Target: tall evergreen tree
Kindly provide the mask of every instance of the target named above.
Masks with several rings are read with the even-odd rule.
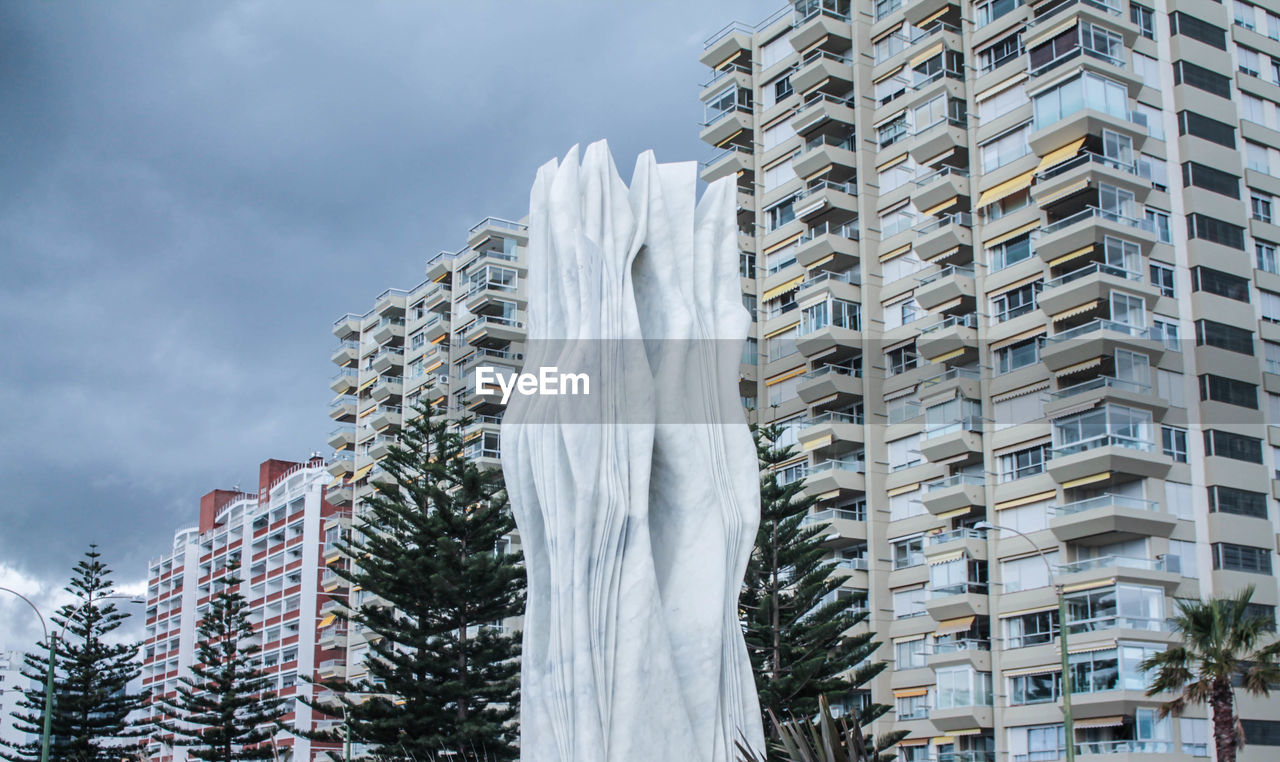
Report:
[[[285,700],[273,694],[271,681],[254,662],[262,647],[248,641],[254,634],[247,600],[240,591],[237,565],[232,564],[221,579],[213,582],[218,588],[197,628],[195,658],[189,675],[179,678],[175,698],[157,702],[165,718],[156,724],[175,736],[174,745],[187,747],[190,756],[210,762],[271,759],[274,751],[268,742],[281,726]]]
[[[145,706],[146,694],[130,693],[127,685],[142,672],[137,658],[139,643],[107,643],[128,617],[109,600],[101,600],[115,594],[110,570],[93,544],[83,559],[77,563],[66,591],[75,598],[52,616],[52,637],[56,639],[54,695],[50,760],[75,760],[79,762],[116,762],[122,757],[131,756],[143,749],[142,731],[131,723],[128,714]],[[0,742],[5,748],[0,757],[16,762],[40,759],[40,738],[43,727],[49,644],[42,642],[37,652],[26,654],[22,675],[32,682],[12,715],[18,731],[33,735],[29,743]]]
[[[820,524],[805,526],[802,520],[817,500],[804,493],[804,479],[781,482],[778,467],[796,458],[794,447],[780,443],[785,431],[779,426],[754,429],[761,475],[761,523],[747,569],[739,604],[745,620],[745,636],[767,729],[773,742],[779,741],[777,724],[768,718],[811,718],[819,711],[819,696],[843,696],[860,690],[887,666],[870,660],[879,646],[870,632],[853,634],[850,630],[867,619],[869,614],[852,608],[858,597],[834,598],[842,579],[834,575],[822,542],[828,530]],[[859,710],[855,721],[864,728],[890,709],[886,704],[871,704]],[[897,739],[880,739],[880,749],[891,745]]]
[[[517,635],[494,626],[522,613],[525,581],[518,554],[501,552],[505,536],[515,528],[500,470],[482,468],[467,456],[460,422],[449,422],[424,405],[405,424],[398,442],[380,462],[391,480],[380,482],[353,537],[340,548],[358,563],[337,573],[362,589],[368,599],[342,615],[371,633],[365,679],[325,682],[342,704],[353,741],[371,745],[373,754],[425,759],[442,752],[455,754],[455,759],[515,759],[516,750],[519,675]]]

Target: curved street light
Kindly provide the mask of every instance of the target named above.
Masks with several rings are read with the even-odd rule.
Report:
[[[1069,666],[1068,636],[1066,604],[1063,585],[1054,581],[1054,574],[1045,550],[1024,533],[1014,528],[982,521],[974,525],[974,529],[1009,531],[1023,538],[1034,548],[1045,565],[1047,573],[1046,582],[1052,585],[1056,593],[1058,609],[1060,654],[1061,658],[1061,683],[1063,719],[1065,742],[1065,762],[1075,762],[1075,741],[1071,702],[1072,685]]]
[[[9,592],[21,599],[35,612],[41,623],[45,643],[48,647],[48,664],[46,674],[42,732],[41,737],[41,762],[49,762],[52,721],[53,687],[56,666],[57,646],[57,638],[64,636],[67,627],[82,610],[103,600],[119,599],[128,600],[134,603],[145,603],[145,599],[135,596],[113,594],[89,599],[73,610],[60,629],[51,637],[44,617],[36,605],[26,596],[10,588],[0,586],[0,591]]]

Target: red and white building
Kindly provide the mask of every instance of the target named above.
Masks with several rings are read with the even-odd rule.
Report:
[[[323,579],[325,554],[350,523],[350,512],[325,501],[325,488],[332,478],[321,457],[300,463],[269,459],[261,464],[257,492],[217,489],[201,497],[198,525],[177,531],[172,548],[149,565],[144,655],[143,684],[156,697],[174,698],[179,678],[186,675],[194,660],[197,626],[229,565],[239,562],[240,589],[249,602],[262,668],[273,679],[278,695],[306,698],[317,689],[299,677],[332,677],[345,662],[345,628],[331,615],[343,590]],[[320,744],[282,731],[273,741],[279,760],[340,759],[340,744]],[[286,721],[303,732],[337,724],[297,700],[286,703]],[[172,736],[157,729],[147,750],[153,762],[184,762],[188,753],[180,746],[171,746]]]

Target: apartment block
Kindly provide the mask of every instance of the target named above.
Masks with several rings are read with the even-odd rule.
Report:
[[[239,564],[239,590],[248,600],[255,632],[252,642],[262,648],[256,659],[274,683],[276,695],[298,698],[320,698],[317,689],[302,679],[329,678],[341,672],[345,654],[345,628],[331,613],[339,599],[325,575],[326,538],[350,523],[350,514],[325,498],[330,478],[324,458],[314,457],[304,462],[268,460],[261,463],[258,489],[250,492],[233,489],[212,490],[201,498],[197,525],[176,532],[172,548],[149,564],[142,685],[156,697],[174,699],[179,678],[186,675],[195,658],[197,628],[230,565]],[[337,744],[316,743],[302,737],[280,733],[273,743],[280,758],[299,760],[331,759],[327,752],[342,753]],[[285,721],[299,730],[309,731],[332,726],[338,721],[315,714],[299,700],[286,703]],[[172,734],[156,731],[147,750],[153,762],[181,762],[189,756],[184,748],[172,746]],[[160,711],[153,705],[152,717]]]
[[[427,261],[424,281],[408,289],[388,289],[376,298],[368,313],[344,315],[335,322],[332,330],[339,343],[331,358],[339,368],[330,385],[337,394],[329,408],[336,425],[328,442],[335,449],[328,466],[333,478],[328,498],[360,518],[364,501],[386,475],[378,464],[396,440],[406,417],[411,420],[420,404],[429,403],[449,417],[470,419],[463,432],[468,456],[485,467],[500,468],[499,430],[504,406],[497,396],[475,394],[474,369],[481,365],[516,371],[522,366],[525,333],[527,225],[490,216],[469,229],[463,248],[438,253]],[[353,680],[363,677],[367,645],[361,632],[351,632],[344,674]],[[364,590],[348,591],[346,583],[329,573],[325,590],[350,595],[353,607],[376,601]],[[324,559],[332,565],[347,565],[350,560],[335,552]]]
[[[1280,182],[1280,7],[1232,0],[985,0],[798,0],[757,25],[732,23],[705,42],[702,140],[718,150],[701,168],[702,179],[737,178],[744,301],[757,315],[742,381],[744,400],[758,421],[782,425],[797,457],[780,471],[819,499],[808,521],[827,525],[834,572],[847,577],[840,595],[862,590],[889,669],[871,686],[870,697],[895,707],[875,731],[909,730],[898,751],[906,762],[1044,762],[1075,754],[1187,760],[1211,754],[1205,708],[1161,720],[1137,663],[1175,640],[1169,624],[1178,600],[1228,594],[1254,584],[1256,610],[1275,622],[1280,440],[1280,231],[1274,205]],[[1280,702],[1240,699],[1248,743],[1242,759],[1261,760],[1280,740]],[[1068,639],[1075,738],[1063,732],[1059,637]],[[1066,594],[1067,623],[1057,622],[1057,586]]]

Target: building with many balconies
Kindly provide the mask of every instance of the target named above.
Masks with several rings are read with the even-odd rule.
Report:
[[[906,762],[1044,762],[1061,757],[1070,741],[1078,754],[1186,760],[1211,754],[1204,707],[1160,720],[1137,663],[1170,643],[1176,600],[1231,593],[1253,583],[1257,611],[1274,621],[1280,446],[1280,229],[1273,217],[1273,196],[1280,192],[1280,16],[1273,6],[1203,0],[798,0],[757,25],[732,24],[706,40],[703,139],[718,150],[701,168],[702,179],[737,178],[744,301],[756,314],[741,390],[758,421],[781,424],[797,451],[781,478],[806,479],[836,567],[851,569],[841,595],[862,590],[891,668],[873,683],[871,696],[896,708],[876,730],[910,730],[898,751]],[[1240,708],[1250,743],[1242,758],[1259,759],[1280,740],[1280,704],[1243,697]],[[1076,738],[1064,737],[1055,586],[1066,593]]]

